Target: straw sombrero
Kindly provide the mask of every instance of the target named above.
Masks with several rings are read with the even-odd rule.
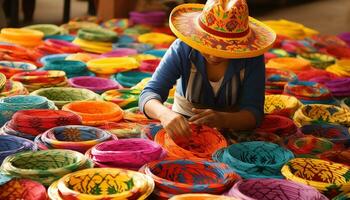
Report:
[[[249,13],[247,4],[245,0],[208,0],[206,4],[184,4],[176,7],[171,14],[169,23],[171,29],[178,38],[193,48],[203,53],[209,54],[214,56],[226,58],[246,58],[261,55],[271,47],[276,38],[275,32],[261,22],[253,18],[249,17]]]

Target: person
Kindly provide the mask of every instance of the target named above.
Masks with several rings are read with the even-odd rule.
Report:
[[[159,120],[166,131],[174,140],[185,140],[190,134],[190,123],[205,125],[216,128],[236,131],[253,129],[260,124],[263,116],[265,77],[265,67],[263,53],[269,49],[276,38],[276,34],[269,28],[257,20],[249,16],[246,0],[208,0],[206,4],[184,4],[177,7],[172,11],[169,22],[172,31],[178,38],[167,51],[152,78],[141,93],[139,103],[140,110],[148,117]],[[169,91],[177,81],[176,90],[172,111],[162,104],[167,99]]]

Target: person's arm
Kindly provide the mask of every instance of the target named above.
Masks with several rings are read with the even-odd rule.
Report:
[[[236,130],[251,130],[256,128],[261,122],[264,115],[263,111],[264,107],[265,91],[265,66],[263,56],[259,56],[251,59],[247,59],[246,63],[245,74],[243,84],[240,89],[240,97],[238,98],[239,110],[240,111],[232,113],[226,112],[219,112],[209,109],[194,109],[193,112],[197,114],[190,119],[191,122],[199,124],[203,124],[214,127],[219,128],[226,128]]]
[[[164,56],[156,71],[153,75],[152,78],[141,93],[139,103],[140,110],[147,116],[151,118],[159,120],[169,135],[173,138],[179,138],[186,135],[190,132],[189,126],[187,120],[181,115],[174,112],[168,108],[163,105],[163,103],[168,97],[169,91],[180,77],[182,73],[183,69],[182,69],[185,65],[183,60],[188,59],[187,50],[183,44],[181,44],[180,40],[176,40],[171,46]]]

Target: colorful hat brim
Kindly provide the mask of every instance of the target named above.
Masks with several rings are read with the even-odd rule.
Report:
[[[204,7],[204,4],[184,4],[175,8],[170,15],[169,24],[172,31],[178,38],[193,48],[203,53],[224,58],[244,58],[255,57],[264,54],[267,50],[271,48],[276,38],[275,32],[270,28],[261,22],[249,16],[249,21],[250,33],[246,36],[239,38],[225,38],[213,35],[203,30],[198,23],[198,20]]]

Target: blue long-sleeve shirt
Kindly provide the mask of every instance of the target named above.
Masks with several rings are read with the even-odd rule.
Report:
[[[177,81],[176,93],[185,97],[191,71],[191,66],[194,65],[199,73],[195,80],[190,82],[197,85],[195,87],[198,93],[198,100],[190,100],[198,102],[193,102],[215,110],[224,110],[228,107],[235,107],[239,110],[246,110],[251,112],[255,117],[258,125],[261,121],[264,114],[263,110],[264,106],[265,78],[265,70],[264,57],[260,56],[252,58],[238,59],[230,59],[229,66],[226,71],[222,84],[217,95],[215,95],[208,79],[206,70],[205,59],[200,53],[178,39],[173,43],[164,56],[153,76],[140,95],[139,104],[140,110],[144,113],[144,106],[150,99],[156,99],[162,102],[166,101],[169,95],[169,91]],[[242,78],[242,69],[244,72]],[[197,78],[199,77],[206,77],[204,78]]]

